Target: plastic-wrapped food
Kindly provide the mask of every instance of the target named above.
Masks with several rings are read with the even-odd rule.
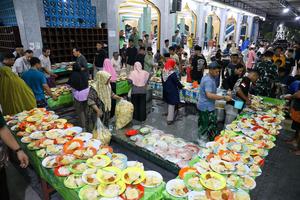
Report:
[[[96,124],[96,125],[93,131],[93,138],[96,139],[100,140],[102,145],[109,145],[111,138],[111,134],[109,130],[104,126],[100,119],[101,118],[98,118]]]
[[[121,100],[121,101],[117,103],[115,111],[116,123],[116,128],[117,130],[122,128],[124,127],[131,122],[133,118],[133,114],[134,108],[133,104],[125,100]]]

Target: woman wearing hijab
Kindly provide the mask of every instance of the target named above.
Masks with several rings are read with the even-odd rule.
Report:
[[[74,105],[76,112],[77,116],[79,116],[79,118],[80,126],[85,129],[86,127],[86,113],[87,101],[87,97],[89,93],[88,76],[87,78],[86,74],[81,71],[81,68],[76,62],[73,66],[73,71],[69,79],[67,84],[71,86],[72,87],[72,91],[74,98]]]
[[[88,131],[92,131],[95,125],[95,123],[98,117],[102,119],[101,120],[105,126],[108,126],[110,115],[112,102],[111,99],[120,100],[121,98],[113,93],[111,88],[110,81],[111,77],[112,77],[108,72],[104,71],[100,71],[96,73],[95,81],[90,88],[87,101],[88,105],[87,112],[87,129]]]
[[[32,91],[22,79],[12,71],[11,67],[13,66],[15,57],[12,53],[4,55],[3,62],[4,66],[0,67],[0,104],[2,107],[3,115],[14,115],[25,110],[30,110],[36,107],[36,102],[35,97]]]
[[[132,102],[134,106],[134,110],[133,119],[134,119],[141,122],[146,120],[146,97],[147,89],[146,91],[148,81],[149,79],[149,74],[146,70],[142,70],[142,66],[140,62],[135,62],[134,66],[134,70],[130,73],[128,78],[132,83],[133,86],[131,92],[131,102]]]
[[[174,121],[176,116],[175,115],[175,106],[179,104],[180,103],[179,90],[183,88],[183,86],[180,82],[176,73],[174,70],[176,64],[175,60],[169,58],[165,64],[162,75],[163,91],[163,100],[168,104],[168,108],[167,121],[168,125],[172,124]]]
[[[113,66],[112,62],[107,57],[104,61],[103,66],[103,71],[104,71],[108,72],[111,76],[110,82],[111,88],[114,94],[115,92],[116,94],[116,85],[117,77],[117,73],[114,67]],[[110,115],[110,117],[113,117],[115,112],[116,101],[113,98],[112,103]]]

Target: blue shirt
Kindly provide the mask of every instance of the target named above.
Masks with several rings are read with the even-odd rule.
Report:
[[[36,69],[30,68],[32,69],[30,69],[22,75],[22,78],[26,83],[32,90],[34,94],[37,101],[44,100],[45,98],[43,85],[46,84],[47,84],[46,78],[44,74]]]
[[[293,84],[292,82],[288,88],[289,93],[292,94],[296,93],[300,88],[300,81],[297,80],[293,82]]]
[[[209,99],[206,94],[206,92],[208,92],[216,94],[217,91],[216,82],[215,78],[209,75],[209,74],[205,76],[204,76],[201,81],[200,85],[199,100],[198,98],[197,108],[201,111],[208,111],[210,112],[215,110],[215,100]]]

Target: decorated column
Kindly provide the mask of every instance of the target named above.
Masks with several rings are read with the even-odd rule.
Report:
[[[219,44],[221,45],[221,48],[225,40],[226,31],[227,15],[227,11],[224,9],[222,9],[221,12],[221,17],[220,21],[221,19],[220,34],[220,40]]]
[[[200,4],[198,10],[199,15],[198,17],[199,21],[198,19],[198,24],[197,29],[198,29],[196,37],[200,38],[199,39],[199,45],[202,46],[203,46],[204,42],[205,32],[205,28],[206,12],[207,14],[206,10],[206,6],[204,4]]]
[[[247,37],[249,37],[252,42],[253,38],[251,38],[253,25],[253,16],[248,16],[247,22],[248,24]]]
[[[142,13],[141,16],[138,21],[138,30],[140,35],[141,37],[141,35],[144,30],[144,17]]]
[[[207,30],[206,34],[207,42],[212,39],[212,16],[211,15],[207,17]]]
[[[124,17],[124,16],[121,15],[119,20],[119,24],[120,30],[124,30],[125,31]]]
[[[185,20],[183,16],[181,19],[180,17],[180,33],[183,33],[184,35],[185,31]]]
[[[143,10],[143,16],[142,14],[143,20],[143,30],[141,31],[146,31],[147,34],[150,34],[151,32],[151,9],[148,5],[147,7],[144,7]]]
[[[254,33],[253,37],[253,41],[256,42],[257,42],[259,31],[259,22],[257,21],[255,21],[253,29],[254,29],[253,33]]]
[[[175,31],[179,29],[177,27],[178,19],[177,21],[178,17],[178,14],[176,13],[173,15],[174,19],[174,28],[173,35]]]
[[[235,43],[238,45],[239,43],[241,30],[243,17],[239,12],[237,15],[236,33]]]

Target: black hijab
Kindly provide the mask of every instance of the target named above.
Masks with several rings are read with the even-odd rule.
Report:
[[[73,66],[73,71],[69,78],[69,79],[67,83],[69,85],[74,89],[78,91],[84,90],[84,89],[88,88],[88,77],[87,77],[85,72],[82,71],[80,66],[76,63]]]

